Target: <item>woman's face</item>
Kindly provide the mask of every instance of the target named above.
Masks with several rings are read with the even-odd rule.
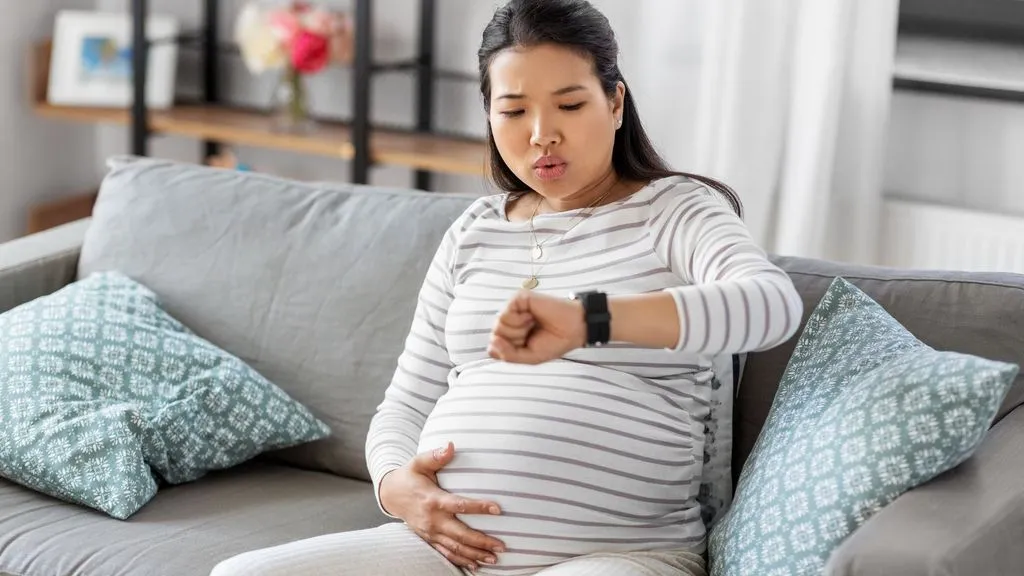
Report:
[[[547,198],[565,200],[584,195],[610,174],[614,138],[624,96],[624,86],[620,81],[616,94],[610,99],[603,90],[590,60],[568,49],[552,45],[506,50],[495,57],[490,66],[491,96],[489,121],[497,148],[506,164],[524,183]]]

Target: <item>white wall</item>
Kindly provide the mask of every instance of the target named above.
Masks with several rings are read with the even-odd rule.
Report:
[[[988,211],[1024,215],[1024,104],[1008,103],[897,91],[894,98],[890,124],[885,184],[888,194],[902,198],[930,201]]]
[[[618,35],[623,52],[622,68],[640,102],[641,110],[655,142],[680,169],[690,155],[691,142],[687,135],[671,128],[679,123],[657,122],[658,118],[692,117],[697,91],[693,89],[699,47],[697,34],[678,34],[680,28],[696,31],[701,0],[675,0],[666,12],[663,0],[595,0],[595,4],[609,17]],[[500,2],[496,0],[445,0],[438,2],[438,67],[469,72],[477,70],[476,55],[482,30]],[[375,60],[390,61],[408,58],[415,53],[418,27],[418,0],[375,0]],[[438,85],[435,121],[439,127],[483,136],[484,120],[477,84],[442,81]],[[270,151],[241,149],[242,158],[262,170],[305,179],[349,179],[348,162]],[[415,84],[410,74],[388,74],[377,77],[373,86],[373,121],[411,126],[414,121]],[[350,72],[341,68],[311,79],[312,105],[316,113],[350,118]],[[229,101],[262,106],[269,100],[274,78],[252,78],[238,59],[231,56],[223,70]],[[198,0],[151,0],[151,12],[177,15],[188,28],[199,25],[202,5]],[[158,137],[152,141],[150,154],[197,162],[199,147],[192,141]],[[128,150],[128,135],[124,129],[106,128],[99,130],[96,155],[101,158]],[[480,178],[439,175],[434,180],[437,189],[485,193],[491,191]],[[392,167],[376,167],[370,176],[375,184],[412,185],[411,171]],[[230,39],[234,17],[243,0],[222,0],[221,31],[225,39]],[[182,52],[181,91],[198,90],[197,76],[187,70],[197,64],[194,55]],[[678,68],[667,73],[662,62],[653,65],[648,60],[651,50],[647,43],[657,40],[661,58],[678,58]],[[97,0],[98,9],[118,11],[127,9],[127,0]],[[349,10],[353,4],[346,0],[326,0],[326,4]]]
[[[34,0],[30,2],[5,2],[6,13],[0,20],[0,242],[11,239],[24,233],[27,213],[30,205],[80,191],[95,186],[98,172],[91,149],[94,145],[94,130],[86,125],[74,125],[40,119],[32,113],[28,99],[27,51],[32,43],[51,34],[55,12],[59,8],[91,8],[92,2],[87,0]]]

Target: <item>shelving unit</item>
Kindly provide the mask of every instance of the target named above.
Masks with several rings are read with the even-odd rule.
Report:
[[[264,111],[242,108],[225,102],[218,72],[221,58],[238,50],[218,38],[219,0],[204,0],[202,29],[176,38],[147,41],[146,21],[149,11],[148,0],[132,0],[133,46],[144,47],[133,52],[134,100],[128,109],[110,109],[55,106],[46,103],[46,71],[49,66],[49,43],[40,44],[34,52],[33,106],[38,115],[57,120],[123,125],[130,129],[130,147],[132,154],[147,156],[150,138],[156,134],[192,137],[204,143],[204,158],[217,153],[221,145],[244,145],[351,161],[350,182],[368,184],[370,169],[374,164],[403,166],[415,170],[415,187],[430,191],[432,173],[483,175],[486,169],[486,145],[479,140],[435,131],[433,122],[435,82],[442,81],[475,81],[474,75],[436,70],[434,54],[436,18],[436,0],[420,0],[419,52],[411,61],[386,64],[374,63],[372,46],[373,0],[356,0],[354,19],[356,35],[352,77],[353,115],[350,122],[320,120],[310,133],[296,134],[274,131],[270,117]],[[203,95],[200,102],[178,104],[170,110],[148,110],[144,96],[147,74],[148,50],[154,43],[169,41],[201,50]],[[378,73],[411,73],[417,75],[416,126],[408,129],[384,128],[371,124],[372,81]]]
[[[899,36],[893,81],[894,89],[938,94],[950,96],[1024,103],[1024,2],[1008,2],[1004,0],[988,0],[982,3],[959,0],[905,0],[901,5]]]

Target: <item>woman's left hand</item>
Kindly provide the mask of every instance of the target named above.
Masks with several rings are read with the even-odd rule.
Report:
[[[576,300],[553,297],[526,290],[519,292],[506,306],[499,316],[493,329],[488,353],[492,358],[513,363],[538,364],[559,358],[571,351],[584,346],[586,342],[586,330],[582,305]]]

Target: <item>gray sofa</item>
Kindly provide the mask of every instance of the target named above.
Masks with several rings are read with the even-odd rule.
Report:
[[[169,311],[202,336],[242,358],[309,407],[334,429],[334,435],[325,441],[264,456],[235,469],[214,473],[193,484],[162,489],[153,501],[126,522],[49,498],[0,479],[0,574],[19,576],[205,576],[219,560],[243,551],[332,532],[370,527],[388,521],[377,509],[362,456],[367,424],[387,385],[411,318],[421,277],[445,229],[472,200],[469,196],[326,184],[305,184],[268,177],[141,159],[115,158],[92,218],[0,245],[0,312],[48,293],[93,271],[118,269],[148,285],[163,299]],[[902,496],[847,539],[831,558],[827,572],[834,575],[1017,574],[1024,572],[1024,413],[1024,376],[1019,377],[981,450],[962,466]],[[890,270],[778,257],[803,295],[806,319],[834,276],[842,275],[866,291],[928,345],[1024,364],[1024,276]],[[797,337],[783,346],[749,357],[736,395],[734,475],[739,471],[764,422],[779,380]]]

